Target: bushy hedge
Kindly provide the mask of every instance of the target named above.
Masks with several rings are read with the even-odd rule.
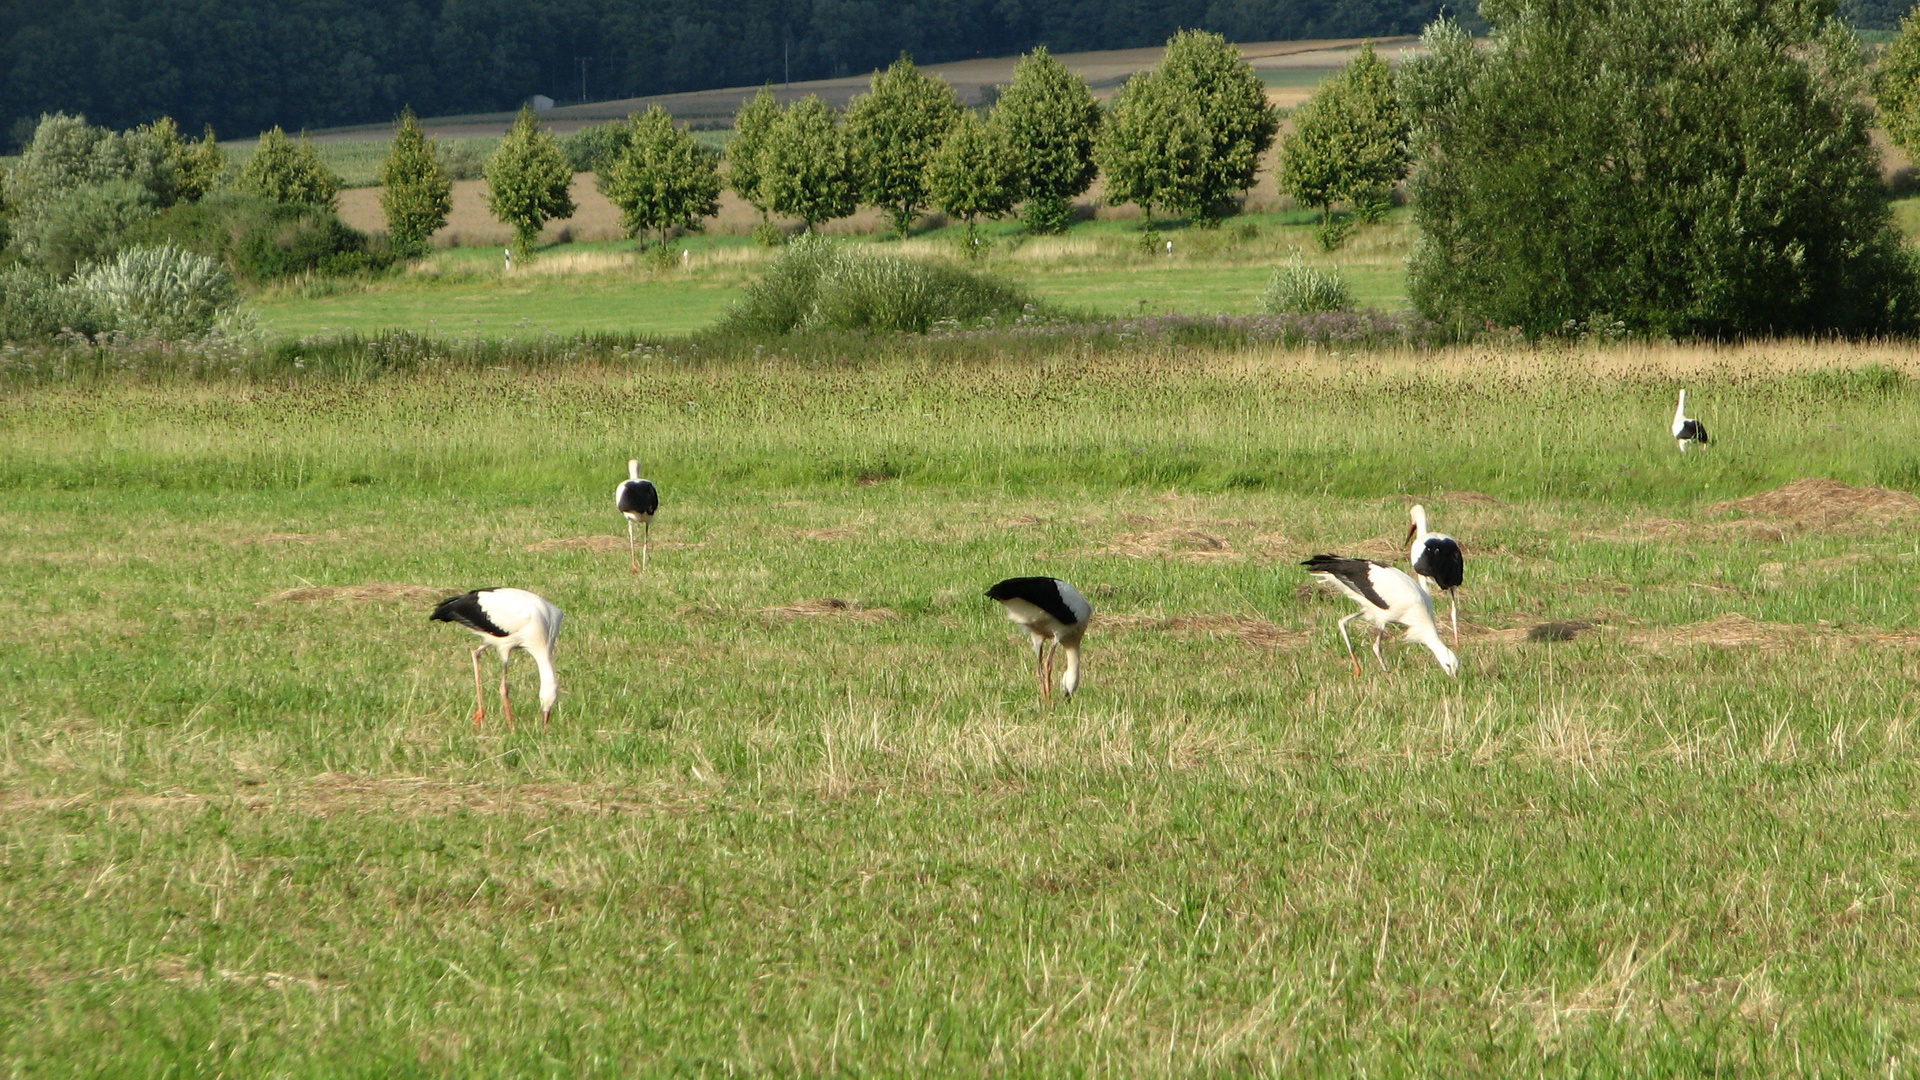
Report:
[[[1274,269],[1262,298],[1261,311],[1270,314],[1298,314],[1347,311],[1355,307],[1349,286],[1337,269],[1309,267],[1296,255],[1289,263]]]
[[[28,265],[14,265],[0,270],[0,342],[35,342],[48,340],[67,332],[93,335],[107,328],[102,318],[82,293],[44,271]]]
[[[787,334],[799,330],[874,331],[924,333],[937,321],[969,323],[992,317],[1015,316],[1034,305],[1031,296],[1013,285],[945,263],[855,252],[845,245],[809,234],[790,243],[721,323],[725,333]]]
[[[127,245],[157,246],[171,244],[218,261],[244,281],[260,283],[305,273],[344,274],[382,270],[392,265],[395,256],[383,238],[370,237],[346,225],[332,210],[322,207],[284,205],[236,192],[212,195],[194,204],[180,204],[128,231]]]
[[[205,333],[240,304],[241,294],[230,276],[211,258],[170,245],[148,248],[129,248],[109,263],[93,267],[76,279],[72,286],[105,324],[132,337],[175,340]]]

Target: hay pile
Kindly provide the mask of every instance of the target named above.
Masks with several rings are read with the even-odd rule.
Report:
[[[456,590],[430,586],[398,583],[368,583],[348,586],[310,586],[284,590],[260,600],[258,604],[285,602],[300,603],[313,603],[331,601],[344,601],[354,603],[401,601],[412,603],[434,603],[456,594]]]
[[[1870,485],[1858,487],[1827,478],[1807,478],[1769,491],[1738,499],[1712,504],[1708,510],[1740,513],[1749,517],[1771,519],[1805,527],[1832,528],[1879,526],[1920,517],[1920,499],[1910,494]]]
[[[812,618],[840,618],[863,622],[878,622],[894,617],[897,613],[885,607],[866,607],[856,602],[830,597],[804,600],[791,604],[762,609],[758,614],[771,621],[789,621]]]
[[[1145,532],[1117,535],[1105,546],[1097,549],[1097,554],[1139,559],[1171,557],[1199,561],[1238,557],[1227,539],[1198,529],[1183,527],[1174,527]]]

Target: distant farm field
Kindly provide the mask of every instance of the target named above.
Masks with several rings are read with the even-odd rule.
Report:
[[[852,340],[756,358],[573,350],[547,364],[419,350],[407,368],[315,377],[288,351],[256,378],[129,373],[13,383],[0,401],[0,570],[20,646],[0,660],[1,1055],[19,1075],[1430,1075],[1889,1076],[1917,1052],[1916,843],[1920,370],[1906,347],[1780,344],[1706,349],[1482,348],[1418,355],[1006,344],[1004,355]],[[1333,625],[1352,606],[1310,584],[1295,563],[1318,550],[1395,559],[1416,498],[1467,548],[1459,682],[1404,643],[1354,678]],[[524,658],[513,672],[520,725],[472,724],[471,634],[425,618],[435,598],[486,584],[532,587],[563,607],[559,714],[540,728]],[[1027,572],[1068,577],[1096,604],[1083,692],[1047,707],[1036,701],[1030,652],[981,589]],[[633,576],[609,492],[633,456],[664,491],[649,573]],[[1682,457],[1664,431],[1681,384],[1715,443]]]

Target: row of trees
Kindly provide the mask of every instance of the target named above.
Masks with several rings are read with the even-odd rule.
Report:
[[[209,122],[224,132],[314,128],[390,119],[408,102],[426,116],[505,110],[539,92],[560,100],[605,100],[720,87],[843,76],[883,66],[904,50],[928,62],[1018,53],[1044,41],[1058,51],[1138,47],[1158,43],[1182,27],[1203,27],[1243,41],[1415,33],[1444,8],[1440,0],[1162,0],[1147,4],[1090,3],[1083,0],[928,0],[892,5],[840,0],[440,0],[424,4],[385,0],[161,0],[109,4],[94,0],[0,0],[0,136],[18,119],[28,118],[14,141],[24,141],[40,113],[66,110],[121,128],[165,112],[194,130]]]

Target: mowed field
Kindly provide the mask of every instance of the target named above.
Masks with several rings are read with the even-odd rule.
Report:
[[[1908,348],[1822,345],[1350,355],[1146,346],[984,356],[910,341],[878,359],[704,359],[693,346],[585,356],[544,368],[445,360],[392,376],[159,377],[15,386],[0,399],[0,581],[13,598],[14,645],[0,662],[0,1058],[12,1075],[555,1076],[718,1075],[1901,1076],[1920,1036],[1915,757],[1920,370]],[[1404,643],[1355,679],[1333,626],[1349,604],[1310,586],[1295,562],[1317,551],[1395,558],[1415,498],[1467,549],[1459,681]],[[521,726],[471,725],[470,634],[425,618],[439,596],[491,584],[533,588],[562,606],[559,712],[542,730],[524,657],[514,667]],[[1001,576],[1060,574],[1097,606],[1082,693],[1042,706],[1024,642],[980,591]],[[636,455],[664,493],[650,572],[631,576],[610,490]],[[1664,432],[1680,384],[1715,444],[1682,457]]]

